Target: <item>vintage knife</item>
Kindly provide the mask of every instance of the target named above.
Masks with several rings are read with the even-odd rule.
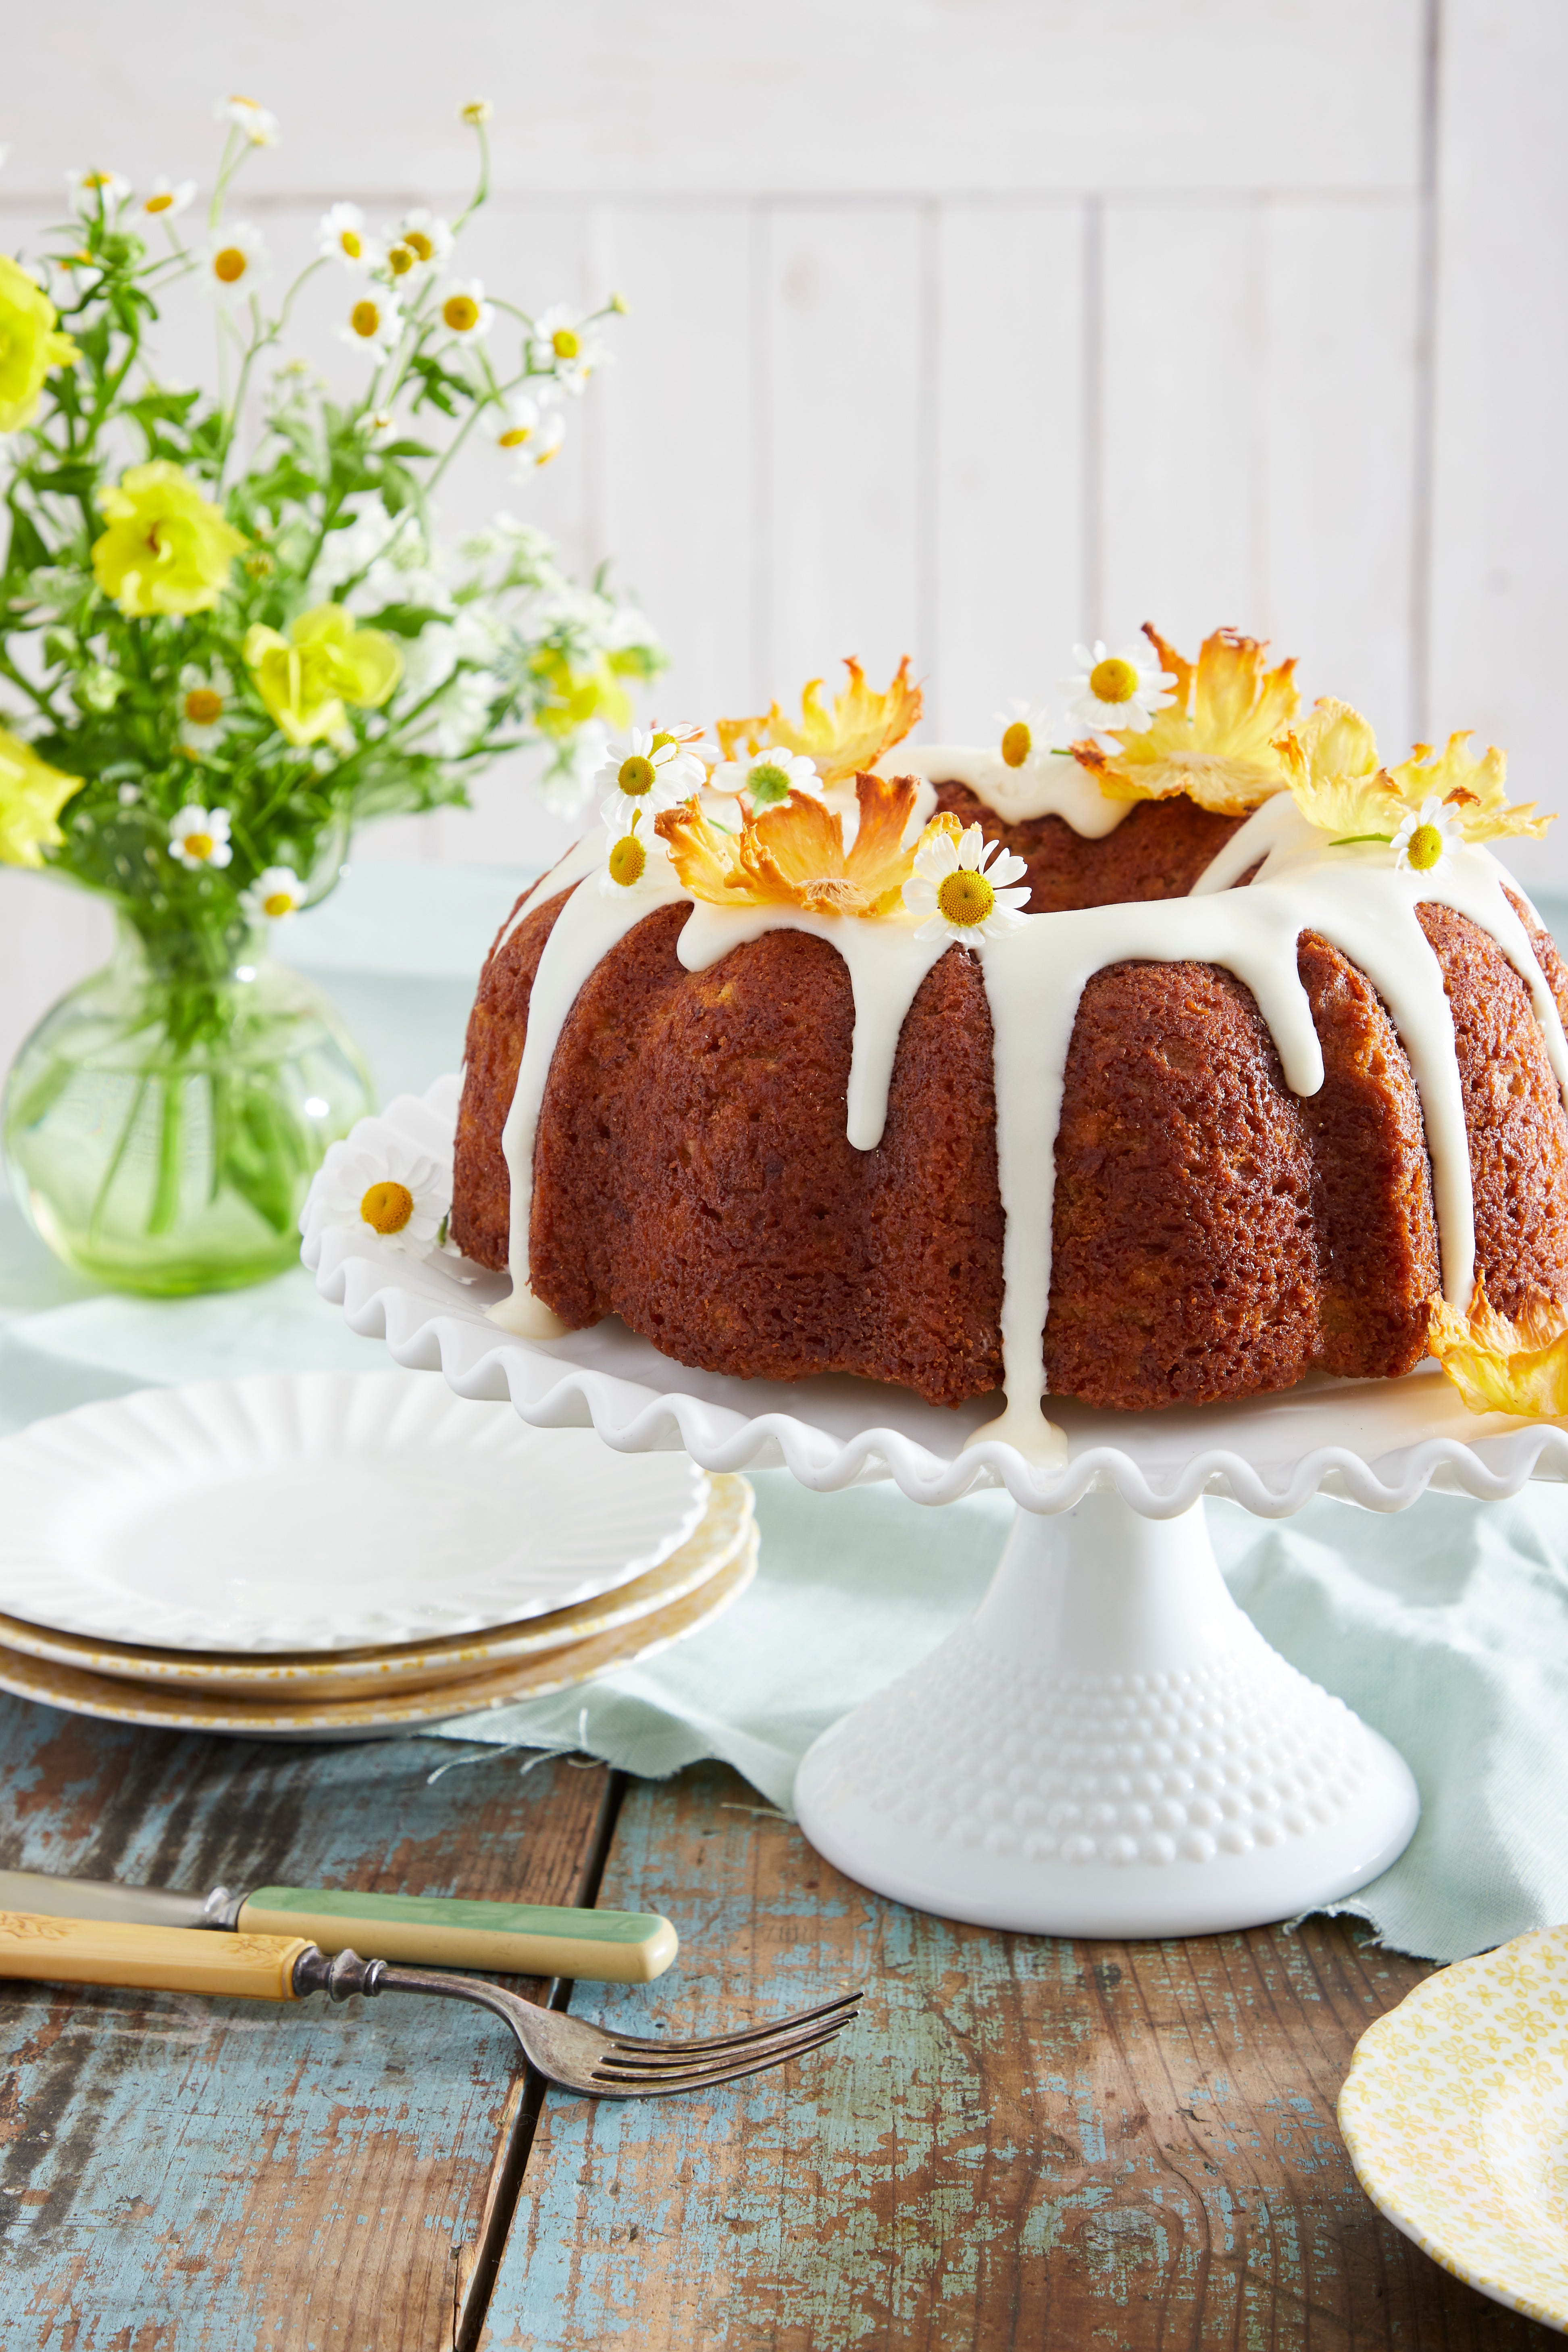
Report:
[[[534,1905],[268,1886],[244,1895],[220,1885],[203,1895],[31,1872],[0,1870],[0,1908],[100,1921],[305,1937],[331,1954],[351,1946],[365,1958],[583,1980],[642,1983],[661,1975],[677,1955],[679,1937],[670,1922],[660,1916]]]

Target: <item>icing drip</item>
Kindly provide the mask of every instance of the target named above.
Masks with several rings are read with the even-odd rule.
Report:
[[[879,763],[886,773],[914,773],[935,782],[962,782],[1005,823],[1013,824],[1047,814],[1058,815],[1081,837],[1101,839],[1123,822],[1137,803],[1110,798],[1075,759],[1055,754],[1016,770],[1008,766],[995,749],[942,745],[900,745]]]
[[[506,943],[531,908],[595,873],[604,856],[604,836],[596,824],[552,867],[545,872],[521,897],[494,943],[498,948]]]

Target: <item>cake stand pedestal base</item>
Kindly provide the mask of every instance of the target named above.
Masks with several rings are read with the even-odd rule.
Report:
[[[1282,1660],[1230,1598],[1210,1545],[1201,1499],[1174,1518],[1142,1517],[1115,1494],[1092,1493],[1058,1516],[1020,1510],[993,1584],[975,1616],[920,1664],[822,1735],[801,1763],[795,1795],[802,1828],[817,1851],[863,1885],[923,1910],[996,1928],[1068,1936],[1162,1937],[1237,1929],[1284,1918],[1352,1893],[1387,1867],[1410,1840],[1419,1811],[1415,1784],[1401,1756],[1347,1707]]]

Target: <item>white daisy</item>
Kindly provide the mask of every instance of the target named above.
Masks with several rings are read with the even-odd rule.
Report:
[[[808,757],[776,747],[766,747],[748,755],[742,750],[740,756],[717,763],[708,780],[713,791],[746,797],[754,814],[784,801],[791,790],[820,795],[823,788],[815,764]]]
[[[496,436],[498,447],[514,457],[514,475],[521,478],[545,464],[560,450],[564,435],[564,420],[558,407],[521,394],[513,394],[506,400],[507,426]]]
[[[1161,668],[1158,657],[1146,639],[1138,639],[1111,656],[1102,641],[1073,648],[1078,672],[1058,688],[1068,701],[1070,725],[1095,734],[1147,730],[1154,713],[1173,701],[1173,696],[1164,689],[1174,687],[1176,679]]]
[[[215,109],[215,120],[231,123],[241,131],[251,146],[275,145],[279,138],[279,125],[276,118],[268,110],[249,98],[237,94],[218,101]]]
[[[1407,813],[1391,839],[1398,867],[1425,874],[1434,870],[1447,854],[1462,845],[1462,835],[1456,817],[1436,796],[1430,796],[1418,810]]]
[[[563,389],[577,394],[583,391],[594,368],[603,364],[608,354],[602,339],[585,315],[566,305],[555,305],[542,314],[535,323],[529,348],[529,363],[535,373],[551,377]]]
[[[123,175],[113,171],[93,170],[80,171],[71,170],[65,174],[73,209],[84,216],[95,216],[101,203],[104,213],[111,217],[132,194],[132,183]]]
[[[286,920],[297,913],[304,902],[305,887],[292,867],[275,865],[263,870],[248,890],[242,894],[241,904],[253,915],[275,922]]]
[[[269,259],[260,232],[248,223],[234,223],[212,234],[205,273],[208,290],[218,300],[226,304],[249,297],[269,275]]]
[[[423,206],[405,213],[387,237],[388,259],[396,276],[436,266],[451,249],[455,238],[448,224]],[[390,261],[394,250],[407,257],[401,267]]]
[[[1020,909],[1030,895],[1027,887],[1010,887],[1026,870],[1024,860],[984,839],[979,824],[969,826],[956,841],[948,826],[939,824],[928,826],[916,850],[914,876],[903,886],[902,901],[911,912],[927,917],[916,936],[922,940],[946,937],[968,944],[980,938],[994,938],[1016,928],[1022,919]]]
[[[189,207],[196,194],[196,184],[193,180],[173,184],[164,176],[160,176],[148,194],[142,198],[137,209],[142,215],[162,221],[169,221]]]
[[[701,730],[679,725],[660,730],[630,729],[623,738],[613,738],[606,743],[605,761],[594,781],[596,785],[611,789],[600,810],[603,820],[616,838],[631,831],[633,818],[642,810],[648,817],[688,798],[707,781],[704,765],[689,748]]]
[[[605,864],[599,876],[599,890],[605,898],[618,900],[648,895],[669,885],[675,877],[666,846],[644,822],[644,810],[635,810],[629,827],[607,842]]]
[[[365,294],[353,303],[347,318],[336,330],[339,339],[353,348],[368,348],[379,359],[395,348],[402,334],[405,321],[400,306],[391,296],[377,289]]]
[[[367,271],[380,263],[384,257],[376,240],[365,231],[363,210],[351,202],[336,202],[321,219],[318,252],[321,257],[341,260],[355,270]]]
[[[356,1142],[353,1138],[331,1145],[312,1189],[310,1204],[323,1223],[377,1236],[391,1250],[424,1255],[438,1244],[450,1202],[450,1177],[435,1160],[395,1136],[383,1133],[373,1142]]]
[[[231,862],[229,811],[219,807],[209,811],[197,804],[189,804],[177,813],[169,828],[170,851],[180,864],[193,872],[207,866],[224,868]]]
[[[492,118],[493,109],[491,102],[488,99],[479,98],[465,102],[459,109],[460,120],[473,127],[478,127],[489,121]]]
[[[1005,764],[1015,771],[1035,768],[1051,753],[1051,723],[1047,707],[1042,704],[1015,699],[1005,712],[995,713],[996,723],[1002,730],[998,749]]]
[[[213,749],[226,730],[232,690],[226,677],[195,666],[186,666],[181,672],[177,706],[180,722],[178,739],[182,748],[198,756]]]
[[[440,304],[438,314],[441,325],[453,341],[461,343],[474,343],[488,336],[493,325],[495,314],[492,307],[485,301],[482,281],[475,280],[455,283],[448,289]]]

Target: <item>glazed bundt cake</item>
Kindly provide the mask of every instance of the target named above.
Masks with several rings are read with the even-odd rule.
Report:
[[[1363,720],[1329,701],[1300,719],[1290,670],[1252,641],[1220,631],[1190,666],[1150,631],[1150,650],[1087,661],[1071,756],[1054,751],[1037,711],[1011,720],[994,751],[891,747],[919,705],[904,668],[883,698],[858,674],[831,713],[809,689],[802,715],[721,723],[718,758],[679,730],[618,747],[605,824],[519,903],[487,961],[468,1032],[451,1234],[468,1256],[515,1277],[500,1318],[541,1334],[616,1314],[675,1361],[744,1377],[853,1372],[948,1405],[1005,1386],[1005,1434],[1035,1444],[1044,1393],[1133,1410],[1279,1391],[1313,1369],[1359,1378],[1404,1374],[1426,1353],[1430,1301],[1466,1307],[1476,1275],[1503,1314],[1568,1300],[1568,971],[1481,841],[1544,822],[1505,803],[1501,754],[1472,759],[1465,736],[1384,769]]]

